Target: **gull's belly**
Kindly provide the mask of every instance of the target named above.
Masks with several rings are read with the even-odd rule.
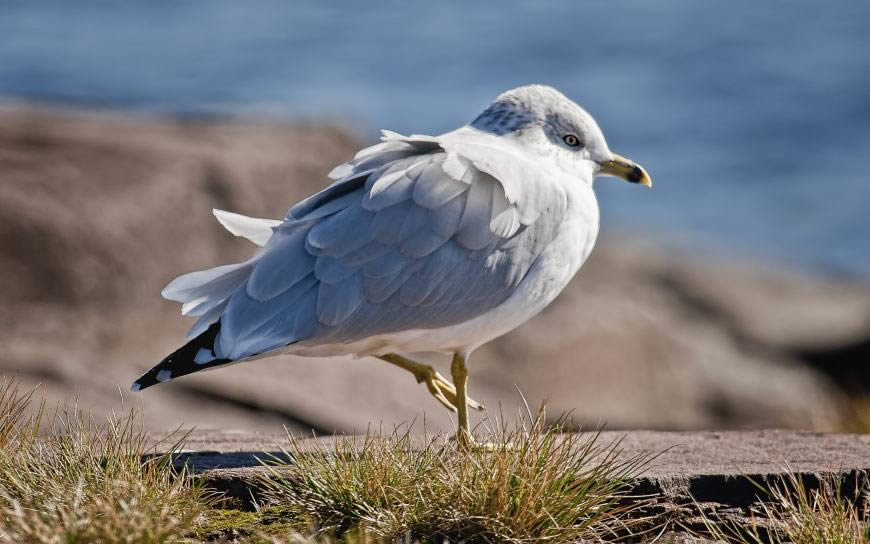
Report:
[[[362,356],[395,352],[446,351],[469,352],[483,344],[514,329],[544,309],[567,285],[589,255],[597,238],[599,228],[598,207],[591,189],[583,197],[578,210],[570,213],[560,228],[560,233],[539,257],[517,289],[507,300],[492,310],[467,322],[436,329],[407,330],[369,338],[351,343],[314,346],[299,346],[291,352],[301,355],[315,356],[352,354]]]

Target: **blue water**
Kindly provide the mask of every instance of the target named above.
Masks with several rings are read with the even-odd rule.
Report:
[[[253,3],[230,0],[122,2],[16,1],[0,2],[0,101],[43,101],[128,111],[341,120],[355,126],[364,137],[374,138],[379,127],[406,132],[436,133],[467,122],[499,92],[530,81],[554,85],[586,107],[599,121],[613,149],[646,165],[656,183],[653,192],[606,179],[599,183],[605,229],[661,238],[678,247],[746,254],[839,275],[870,279],[870,3],[866,0],[816,2],[582,1],[512,3],[440,2],[263,1]]]

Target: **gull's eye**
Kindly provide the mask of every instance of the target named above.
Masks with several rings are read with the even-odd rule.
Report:
[[[570,147],[580,147],[580,140],[576,135],[572,134],[566,134],[563,138],[564,143]]]

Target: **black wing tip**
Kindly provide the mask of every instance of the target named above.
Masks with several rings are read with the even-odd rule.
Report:
[[[131,386],[131,391],[138,392],[164,381],[171,379],[173,376],[171,370],[162,368],[162,362],[138,378]],[[160,375],[164,370],[170,374],[167,375]],[[158,379],[158,375],[162,379]]]
[[[198,352],[203,348],[213,351],[215,341],[220,328],[219,321],[210,326],[207,330],[175,351],[137,379],[131,386],[131,391],[136,392],[143,390],[157,384],[201,370],[231,362],[229,359],[216,359],[203,363],[198,363],[194,360]]]

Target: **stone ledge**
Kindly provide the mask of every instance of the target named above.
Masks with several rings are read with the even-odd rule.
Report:
[[[609,431],[601,433],[600,445],[617,441],[624,457],[644,452],[659,453],[636,483],[636,493],[659,495],[677,509],[697,504],[713,504],[729,508],[744,508],[755,502],[758,491],[751,481],[762,482],[793,472],[803,477],[810,486],[822,474],[840,474],[846,488],[863,483],[870,468],[870,435],[761,430],[755,431],[693,432]],[[250,506],[252,497],[259,497],[258,478],[264,471],[257,460],[280,454],[280,447],[288,441],[283,434],[199,430],[191,433],[176,463],[186,464],[210,486]],[[334,438],[303,439],[302,446],[315,445],[315,440],[328,445]]]

